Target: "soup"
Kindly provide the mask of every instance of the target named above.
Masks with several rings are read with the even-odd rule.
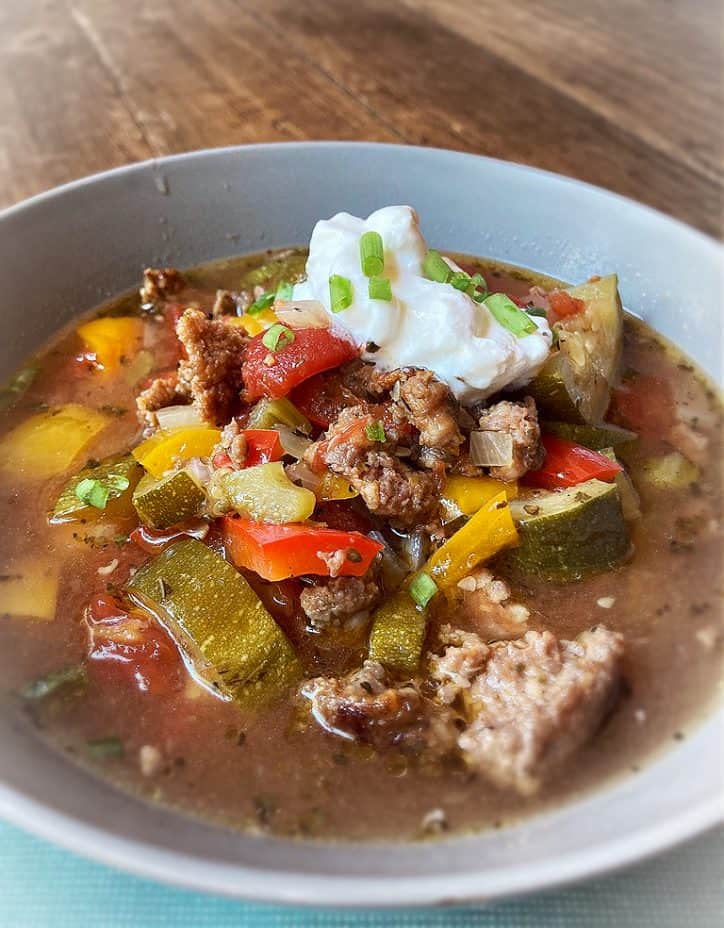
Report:
[[[574,286],[470,255],[444,257],[424,247],[413,211],[393,206],[362,221],[343,216],[318,225],[309,250],[291,249],[219,262],[186,271],[148,270],[141,291],[123,295],[63,332],[24,366],[4,390],[0,444],[0,501],[4,524],[0,594],[0,664],[5,694],[52,744],[120,787],[227,827],[305,837],[344,839],[415,839],[505,825],[641,770],[664,747],[682,738],[715,698],[721,667],[721,408],[716,391],[693,365],[644,323],[621,312],[614,276]]]

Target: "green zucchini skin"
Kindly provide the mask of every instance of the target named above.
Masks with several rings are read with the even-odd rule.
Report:
[[[561,320],[554,325],[559,337],[559,349],[546,363],[539,373],[528,386],[527,391],[534,399],[540,412],[550,419],[579,424],[596,424],[601,422],[609,405],[611,390],[620,379],[623,345],[623,312],[618,290],[617,275],[610,275],[567,290],[570,295],[585,304],[585,309],[577,315]]]
[[[369,658],[379,662],[389,669],[412,675],[418,668],[426,632],[427,622],[425,611],[419,610],[407,591],[403,589],[381,606],[374,612],[369,642]]]
[[[158,479],[147,473],[141,480],[134,491],[132,501],[141,522],[154,529],[164,529],[199,515],[202,511],[205,503],[205,493],[186,471],[181,470]]]
[[[245,579],[225,560],[201,542],[188,538],[174,544],[139,569],[129,584],[129,592],[140,604],[154,613],[169,630],[186,655],[196,674],[227,697],[241,704],[252,706],[279,697],[301,677],[301,667],[291,644]]]
[[[86,467],[78,473],[68,482],[59,495],[50,518],[51,523],[58,523],[76,520],[86,516],[100,514],[101,510],[95,510],[76,496],[76,490],[81,481],[87,478],[95,479],[103,483],[110,475],[128,478],[129,484],[125,490],[118,490],[110,487],[108,499],[112,509],[113,501],[127,496],[138,482],[144,471],[131,455],[115,456],[104,461],[94,467]]]
[[[567,421],[541,420],[540,425],[542,432],[571,441],[593,450],[600,451],[610,448],[626,447],[638,439],[636,433],[624,428],[606,423],[595,425],[577,424]]]
[[[534,491],[511,502],[511,511],[518,527],[520,544],[499,557],[497,563],[500,569],[513,576],[562,583],[574,582],[588,575],[606,571],[618,565],[629,553],[630,540],[617,485],[591,480],[562,491]]]

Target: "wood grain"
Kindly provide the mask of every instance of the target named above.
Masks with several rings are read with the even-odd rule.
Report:
[[[262,141],[323,138],[392,141],[456,148],[532,164],[597,183],[660,208],[715,235],[721,235],[723,162],[722,6],[717,0],[564,0],[338,0],[194,0],[6,0],[0,7],[0,202],[3,206],[58,183],[129,161],[202,147]]]

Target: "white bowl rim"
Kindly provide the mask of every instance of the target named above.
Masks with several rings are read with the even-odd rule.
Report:
[[[258,870],[148,846],[145,842],[126,839],[57,811],[0,782],[0,818],[91,860],[116,867],[142,878],[152,878],[166,884],[252,901],[343,907],[453,905],[487,901],[560,886],[623,868],[669,849],[724,822],[724,795],[691,806],[686,812],[664,822],[639,830],[633,839],[629,837],[595,845],[583,853],[568,854],[521,868],[496,873],[494,885],[486,886],[484,873],[468,873],[457,876],[391,877],[388,883],[372,877],[302,874],[294,872]],[[0,210],[0,222],[68,193],[108,179],[209,156],[249,151],[267,152],[279,149],[381,149],[433,154],[490,162],[525,175],[537,175],[622,203],[655,221],[677,227],[680,233],[698,240],[701,247],[718,250],[724,262],[724,247],[716,239],[683,222],[637,201],[581,180],[523,164],[450,149],[387,143],[321,140],[222,146],[151,158],[88,175],[41,192]]]

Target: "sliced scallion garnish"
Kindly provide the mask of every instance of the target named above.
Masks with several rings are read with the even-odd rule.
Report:
[[[282,350],[292,344],[295,339],[294,332],[287,326],[277,323],[268,328],[262,337],[262,342],[265,347],[273,353]]]
[[[441,283],[446,283],[450,278],[453,272],[442,256],[438,251],[430,249],[426,254],[422,264],[422,270],[424,275],[431,280]]]
[[[293,284],[286,281],[282,281],[277,288],[275,296],[276,300],[283,301],[291,301],[293,298]]]
[[[386,441],[386,434],[384,428],[383,423],[379,421],[375,421],[375,422],[368,424],[365,429],[366,436],[371,441],[382,443]]]
[[[372,231],[368,231],[363,234],[360,239],[360,260],[363,273],[368,277],[376,277],[382,274],[384,267],[384,254],[383,241],[379,233]]]
[[[411,581],[409,592],[412,599],[420,606],[424,608],[439,590],[435,582],[428,574],[421,572]]]
[[[351,281],[347,278],[339,275],[331,275],[329,280],[331,311],[334,313],[342,312],[351,306],[353,299],[353,289]]]
[[[376,277],[370,277],[368,285],[369,298],[390,302],[392,299],[392,288],[388,278]]]
[[[484,304],[498,322],[515,336],[520,338],[537,331],[537,324],[506,295],[502,293],[495,293],[490,295],[484,300]]]
[[[247,312],[250,315],[256,315],[269,308],[273,305],[277,294],[273,291],[267,291],[260,296],[248,307]]]
[[[471,280],[470,276],[465,271],[461,271],[457,272],[452,272],[448,282],[456,289],[465,292],[467,292],[470,286]]]
[[[526,307],[525,312],[530,316],[543,318],[547,318],[546,310],[540,307],[534,307]]]

